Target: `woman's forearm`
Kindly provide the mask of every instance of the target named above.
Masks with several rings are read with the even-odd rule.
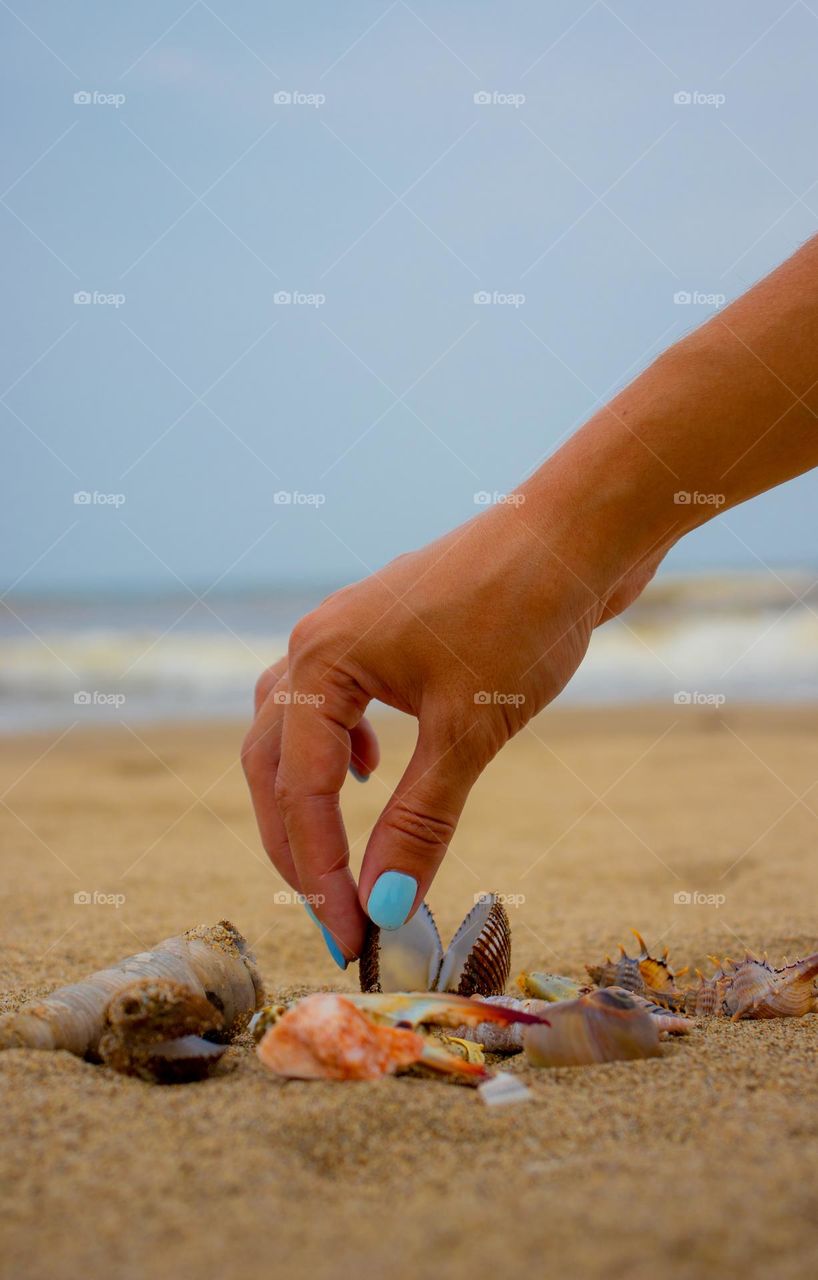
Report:
[[[552,523],[555,503],[567,506],[586,526],[583,536],[597,558],[601,552],[624,572],[646,555],[659,558],[682,536],[717,513],[818,465],[818,240],[816,236],[780,267],[735,302],[672,347],[595,415],[519,489],[528,501],[519,511],[531,520],[539,507]]]

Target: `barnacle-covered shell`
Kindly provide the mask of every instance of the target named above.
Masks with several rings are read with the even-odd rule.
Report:
[[[551,1005],[548,1012],[549,1026],[529,1027],[524,1036],[524,1048],[530,1065],[550,1067],[582,1065],[660,1056],[661,1052],[658,1021],[634,1000],[632,994],[623,989],[606,989],[593,992],[576,1000]]]
[[[502,994],[509,976],[511,959],[511,930],[505,907],[493,893],[482,896],[463,921],[444,956],[437,982],[437,988],[467,996],[477,995],[490,996]]]
[[[406,924],[395,930],[382,930],[370,920],[360,961],[359,973],[361,990],[367,992],[429,991],[434,989],[443,958],[443,951],[434,917],[424,901]]]
[[[510,971],[511,929],[504,906],[495,895],[487,894],[480,898],[458,929],[447,951],[443,952],[435,921],[427,905],[423,902],[411,920],[396,930],[384,930],[370,922],[360,962],[360,983],[362,992],[448,991],[467,996],[502,994]]]
[[[222,1014],[209,1000],[176,981],[150,978],[138,980],[121,989],[110,1001],[105,1011],[105,1025],[99,1041],[98,1052],[103,1062],[114,1070],[155,1083],[187,1082],[205,1077],[226,1051],[226,1046],[203,1038],[205,1034],[216,1032],[223,1024]]]
[[[732,977],[724,992],[724,1004],[733,1021],[749,1018],[800,1017],[816,1008],[814,980],[818,971],[818,953],[777,970],[773,969],[765,958],[759,959],[748,952],[744,961],[737,963],[724,961],[732,967]]]

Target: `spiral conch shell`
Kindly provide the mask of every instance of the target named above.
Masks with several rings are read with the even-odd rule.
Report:
[[[607,988],[595,991],[576,1000],[552,1004],[548,1009],[549,1026],[529,1026],[523,1038],[526,1057],[530,1065],[546,1067],[575,1066],[661,1056],[659,1021],[635,1000],[630,992],[621,988]]]
[[[634,957],[629,956],[621,944],[619,948],[619,958],[614,962],[607,956],[603,964],[585,966],[593,982],[600,988],[619,987],[637,994],[644,995],[670,1007],[676,1007],[682,998],[676,987],[676,979],[689,972],[686,967],[674,973],[668,962],[669,951],[666,947],[659,958],[651,955],[643,938],[636,930],[631,930],[641,949],[641,953]]]
[[[456,993],[463,996],[502,994],[509,976],[511,956],[511,932],[507,914],[501,900],[495,894],[484,894],[477,901],[456,932],[448,948],[444,951],[433,915],[424,902],[408,922],[397,930],[383,930],[370,922],[360,962],[360,982],[362,992],[436,991]]]
[[[724,1006],[734,1022],[746,1018],[800,1017],[816,1008],[814,980],[818,972],[818,953],[777,970],[769,965],[766,958],[758,959],[748,951],[744,961],[737,963],[727,960],[723,963],[732,970],[732,977],[724,992]]]

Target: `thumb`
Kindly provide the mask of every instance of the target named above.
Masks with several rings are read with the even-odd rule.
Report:
[[[406,921],[423,899],[446,853],[471,788],[479,772],[465,749],[469,730],[453,745],[449,736],[445,743],[421,723],[415,751],[392,797],[375,825],[368,843],[359,878],[359,898],[364,909],[377,926],[395,930]]]

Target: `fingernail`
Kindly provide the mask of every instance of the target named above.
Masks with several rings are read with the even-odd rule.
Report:
[[[349,963],[338,946],[331,932],[325,925],[321,925],[320,928],[327,948],[332,958],[338,967],[342,970],[346,970]]]
[[[387,930],[396,929],[403,925],[408,917],[417,893],[417,881],[408,874],[393,871],[389,871],[381,874],[372,889],[367,904],[367,912],[374,923]]]
[[[336,942],[332,934],[326,926],[322,924],[312,907],[306,901],[303,904],[307,913],[311,919],[320,929],[325,943],[330,954],[333,960],[340,969],[346,970],[349,962],[343,954]]]
[[[358,782],[365,783],[368,779],[370,775],[362,772],[353,764],[349,764],[349,772]]]

